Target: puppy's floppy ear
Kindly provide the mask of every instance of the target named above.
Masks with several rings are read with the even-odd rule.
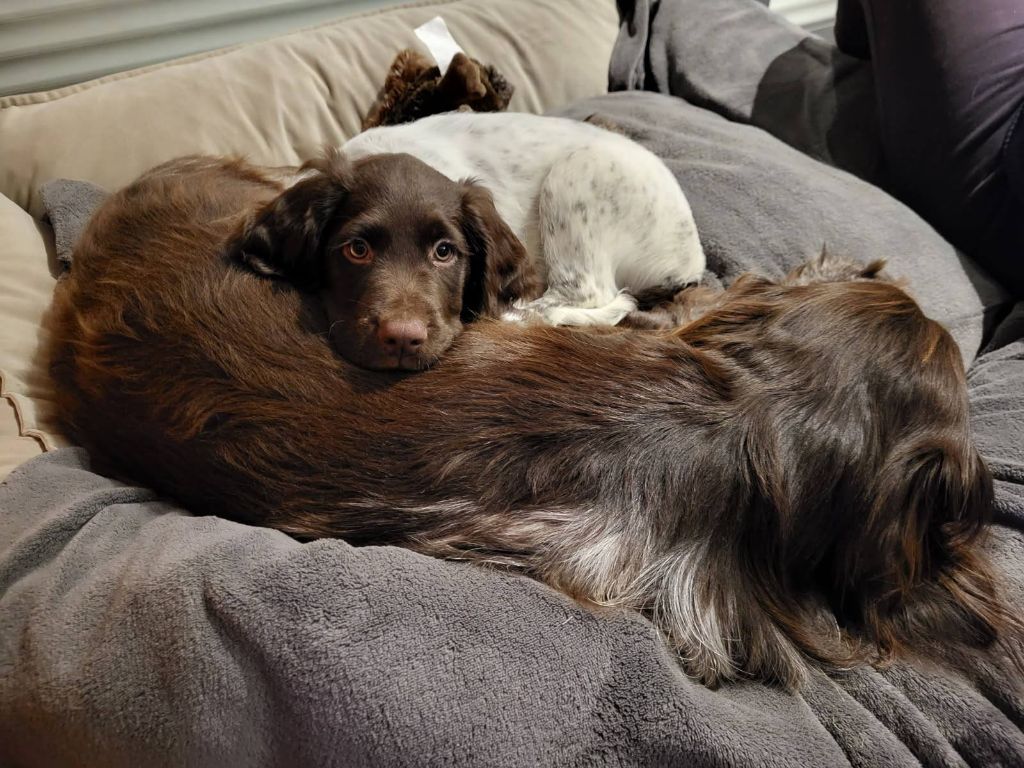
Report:
[[[258,274],[285,279],[302,288],[314,288],[321,280],[322,250],[333,215],[346,197],[351,184],[350,165],[337,148],[327,148],[322,158],[306,162],[299,170],[307,175],[250,216],[228,246],[228,257]]]
[[[532,299],[540,294],[542,286],[524,246],[496,210],[491,193],[485,188],[471,181],[465,181],[462,208],[462,228],[470,250],[470,270],[464,290],[463,307],[463,318],[466,322],[477,316],[497,316],[517,299]]]
[[[977,537],[990,514],[993,492],[991,478],[978,452],[969,442],[943,436],[914,440],[906,447],[896,447],[878,477],[879,498],[865,526],[871,531],[870,541],[878,560],[877,565],[882,582],[891,590],[908,591],[922,580],[933,576],[935,567],[942,565],[958,546],[962,546]]]
[[[930,641],[941,647],[985,647],[996,641],[1007,652],[1018,673],[1022,670],[1021,643],[1024,638],[1024,623],[1003,601],[999,580],[979,543],[993,503],[992,480],[977,450],[971,444],[943,439],[929,444],[926,440],[897,453],[898,459],[879,478],[882,494],[871,516],[865,538],[872,552],[865,563],[871,570],[863,574],[874,588],[867,593],[860,613],[876,639],[883,661],[903,648]]]

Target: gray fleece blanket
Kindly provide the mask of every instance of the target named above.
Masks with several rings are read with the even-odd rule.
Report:
[[[594,613],[522,577],[434,560],[395,548],[353,548],[338,540],[300,544],[277,532],[192,514],[146,491],[93,474],[85,453],[71,448],[38,458],[18,469],[0,488],[0,765],[474,765],[893,766],[1024,765],[1024,685],[980,663],[965,669],[899,664],[882,672],[864,668],[831,678],[818,673],[798,695],[747,682],[709,691],[684,677],[647,622],[633,615]],[[990,546],[1017,605],[1024,605],[1024,305],[1006,306],[1005,296],[902,205],[843,171],[824,165],[766,133],[670,97],[639,93],[607,96],[572,106],[566,113],[611,121],[664,157],[690,197],[713,271],[726,280],[748,268],[775,275],[827,247],[859,259],[887,255],[931,313],[951,327],[971,368],[969,380],[976,437],[997,478],[999,525],[993,527]],[[717,56],[731,60],[735,48],[723,39]],[[726,11],[734,0],[708,0]],[[65,219],[51,208],[55,228]]]
[[[555,592],[523,578],[435,560],[394,548],[353,548],[338,540],[300,544],[279,533],[210,517],[196,517],[142,488],[127,487],[90,472],[84,452],[71,448],[35,459],[16,471],[0,490],[0,765],[207,766],[299,765],[688,766],[935,766],[1024,764],[1024,702],[1011,682],[980,666],[964,672],[898,665],[883,672],[863,668],[836,679],[817,674],[799,696],[751,683],[711,691],[683,677],[648,623],[632,615],[595,615]],[[1024,535],[997,527],[992,549],[1013,580],[1015,599],[1024,606]],[[1024,349],[1018,349],[1016,365],[1024,370]]]

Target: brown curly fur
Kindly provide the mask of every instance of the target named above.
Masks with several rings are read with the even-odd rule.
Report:
[[[429,115],[459,110],[482,112],[502,111],[507,108],[514,91],[513,87],[492,65],[486,65],[459,52],[455,56],[443,78],[433,60],[416,50],[406,49],[398,54],[391,66],[377,100],[363,121],[362,126],[364,130],[372,127],[410,122]]]

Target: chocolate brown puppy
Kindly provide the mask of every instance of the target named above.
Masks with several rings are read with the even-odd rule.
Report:
[[[228,257],[264,276],[284,279],[300,289],[321,293],[327,311],[330,342],[349,360],[366,368],[417,370],[431,365],[448,348],[465,323],[479,316],[497,316],[517,298],[533,298],[541,289],[523,246],[497,213],[489,192],[471,181],[454,182],[410,155],[385,154],[351,162],[333,148],[322,159],[305,164],[300,176],[252,214],[228,246]]]

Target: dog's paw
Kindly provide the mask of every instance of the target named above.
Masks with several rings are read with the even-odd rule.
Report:
[[[504,322],[520,324],[527,324],[532,314],[527,310],[521,307],[514,306],[513,308],[507,310],[500,315],[500,320]]]
[[[613,326],[638,308],[636,299],[628,293],[620,292],[607,304],[597,307],[591,307],[568,304],[558,297],[548,294],[532,301],[523,303],[517,302],[513,307],[502,314],[502,320],[526,325],[533,324],[543,324],[553,326]]]
[[[625,292],[620,292],[608,303],[599,307],[583,307],[571,305],[555,305],[542,308],[539,312],[548,324],[558,326],[614,326],[629,314],[637,309],[637,300]]]

